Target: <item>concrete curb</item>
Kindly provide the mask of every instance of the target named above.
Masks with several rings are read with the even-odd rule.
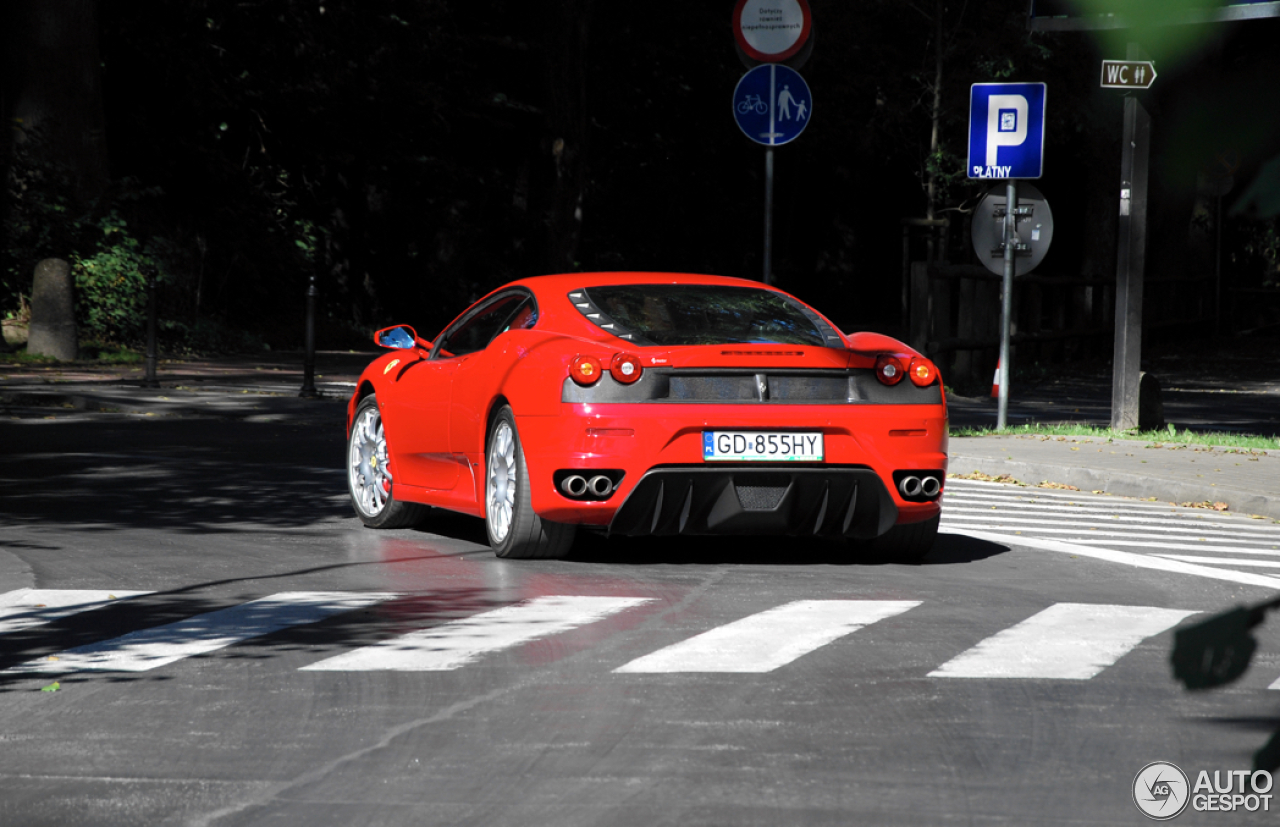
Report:
[[[1020,481],[1033,485],[1043,481],[1075,486],[1086,492],[1101,491],[1122,496],[1144,499],[1153,497],[1162,502],[1226,502],[1231,512],[1242,514],[1254,514],[1280,520],[1280,496],[1221,485],[1207,487],[1203,484],[1108,469],[1097,469],[968,455],[954,451],[949,458],[949,473],[963,475],[977,471],[991,476],[1008,475]]]

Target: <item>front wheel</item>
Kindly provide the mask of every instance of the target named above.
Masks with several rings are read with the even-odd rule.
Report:
[[[496,414],[490,427],[487,452],[485,497],[487,534],[490,544],[499,558],[561,558],[568,554],[576,533],[576,525],[556,523],[539,518],[531,506],[529,477],[512,409],[505,405]]]
[[[372,528],[385,529],[408,527],[416,524],[424,517],[428,509],[420,504],[394,500],[387,440],[375,396],[369,395],[360,402],[354,417],[348,442],[348,484],[354,510],[365,525]]]
[[[932,549],[939,528],[941,514],[924,521],[903,525],[896,525],[883,535],[869,542],[865,547],[871,557],[888,562],[919,563]]]

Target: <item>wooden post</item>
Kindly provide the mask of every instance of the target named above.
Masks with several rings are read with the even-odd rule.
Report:
[[[1115,431],[1138,428],[1143,288],[1145,259],[1148,168],[1150,132],[1150,116],[1137,98],[1131,95],[1125,99],[1121,168],[1120,212],[1117,239],[1118,255],[1116,289],[1115,335],[1113,367],[1111,427]],[[1127,58],[1135,61],[1139,56],[1138,45],[1130,43]]]

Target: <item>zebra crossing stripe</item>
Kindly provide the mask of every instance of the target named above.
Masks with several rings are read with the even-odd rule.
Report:
[[[1059,603],[985,640],[930,673],[931,677],[962,678],[1030,678],[1087,680],[1113,664],[1147,638],[1167,630],[1197,611],[1132,606]]]
[[[404,635],[339,655],[302,667],[302,671],[441,671],[452,670],[476,661],[484,655],[583,626],[632,607],[651,602],[653,598],[624,598],[569,596],[546,596]]]
[[[184,620],[128,634],[117,638],[64,651],[51,658],[28,662],[4,671],[51,673],[86,671],[114,671],[137,672],[147,671],[191,656],[209,653],[242,641],[299,625],[317,622],[333,615],[366,607],[396,597],[388,593],[285,592],[225,609],[195,616]]]
[[[23,588],[0,595],[0,635],[46,624],[77,613],[100,608],[118,600],[153,593],[148,591],[102,590],[43,590]]]
[[[920,605],[920,601],[806,600],[785,604],[714,629],[632,661],[613,671],[621,673],[666,673],[689,672],[722,673],[762,673],[772,671],[869,624],[900,614]]]
[[[1087,545],[1112,546],[1126,546],[1150,549],[1189,550],[1226,554],[1237,554],[1256,555],[1266,557],[1280,557],[1280,550],[1272,549],[1261,549],[1239,546],[1218,545],[1214,543],[1227,542],[1208,539],[1202,542],[1172,543],[1149,540],[1124,540],[1108,538],[1078,537],[1061,538],[1067,542]],[[1143,535],[1116,535],[1141,537]],[[1165,555],[1172,557],[1176,559],[1176,555]]]

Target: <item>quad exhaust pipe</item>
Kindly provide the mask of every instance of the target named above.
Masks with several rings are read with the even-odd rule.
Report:
[[[608,476],[601,474],[588,478],[582,475],[575,474],[565,477],[560,484],[561,490],[567,495],[574,498],[582,498],[589,493],[595,497],[600,498],[607,497],[614,489],[614,483]]]
[[[941,483],[938,478],[931,476],[918,477],[914,476],[905,476],[899,483],[899,491],[905,498],[913,498],[923,496],[927,498],[937,497],[941,489]]]

